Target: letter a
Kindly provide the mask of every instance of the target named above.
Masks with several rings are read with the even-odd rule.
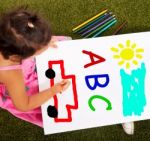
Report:
[[[98,55],[93,53],[90,51],[83,50],[82,52],[85,54],[89,55],[91,60],[91,62],[85,65],[84,64],[84,68],[90,67],[91,66],[105,61],[105,58],[102,57]],[[94,60],[95,57],[97,60]]]

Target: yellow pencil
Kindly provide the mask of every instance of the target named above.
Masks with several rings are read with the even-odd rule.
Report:
[[[73,27],[73,31],[74,31],[86,24],[99,16],[107,12],[107,9],[99,13],[93,17],[89,19],[81,24],[74,28]]]

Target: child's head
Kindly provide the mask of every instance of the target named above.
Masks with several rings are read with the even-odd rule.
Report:
[[[38,51],[45,47],[49,42],[51,38],[51,33],[50,28],[46,22],[37,15],[31,12],[29,12],[25,9],[21,9],[21,8],[14,11],[4,14],[0,20],[0,51],[4,58],[7,59],[14,55],[18,56],[22,59],[24,59],[29,57],[36,53]]]

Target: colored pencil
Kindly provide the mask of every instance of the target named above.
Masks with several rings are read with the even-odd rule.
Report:
[[[74,31],[74,33],[78,32],[76,33],[81,33],[88,29],[89,28],[93,25],[97,23],[99,21],[100,21],[107,16],[108,16],[108,13],[104,13],[104,14],[91,21],[80,28]]]
[[[79,29],[78,33],[81,34],[87,30],[88,30],[93,27],[95,26],[100,22],[106,19],[112,15],[112,13],[105,13],[105,14],[100,17],[101,18],[96,19],[93,21],[92,21],[86,25],[85,26],[83,29]]]
[[[93,37],[97,37],[103,32],[108,29],[118,21],[116,20],[115,20],[101,30],[94,35]]]
[[[127,21],[125,21],[120,25],[119,26],[115,31],[113,34],[113,35],[117,35],[127,23]]]
[[[81,24],[74,28],[73,27],[73,31],[77,30],[78,29],[89,22],[103,14],[107,12],[107,9],[99,13],[93,17],[89,19]]]
[[[115,17],[115,15],[113,15],[109,17],[95,26],[92,28],[91,28],[82,34],[81,35],[83,36],[97,28],[104,24]]]
[[[113,19],[107,22],[103,25],[91,32],[85,36],[83,37],[86,38],[92,35],[96,32],[100,30],[111,23],[113,21],[117,19],[115,18],[113,18]]]

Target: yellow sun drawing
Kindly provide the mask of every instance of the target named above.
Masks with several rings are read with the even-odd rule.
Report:
[[[143,58],[142,54],[144,51],[144,49],[142,48],[138,48],[136,44],[134,42],[132,45],[130,40],[127,40],[126,43],[126,45],[124,45],[120,43],[119,42],[118,47],[112,47],[111,50],[112,51],[115,53],[113,56],[114,59],[118,59],[118,65],[121,66],[125,65],[126,70],[127,69],[130,69],[132,64],[137,66],[139,63],[138,64],[139,59],[142,59]]]

